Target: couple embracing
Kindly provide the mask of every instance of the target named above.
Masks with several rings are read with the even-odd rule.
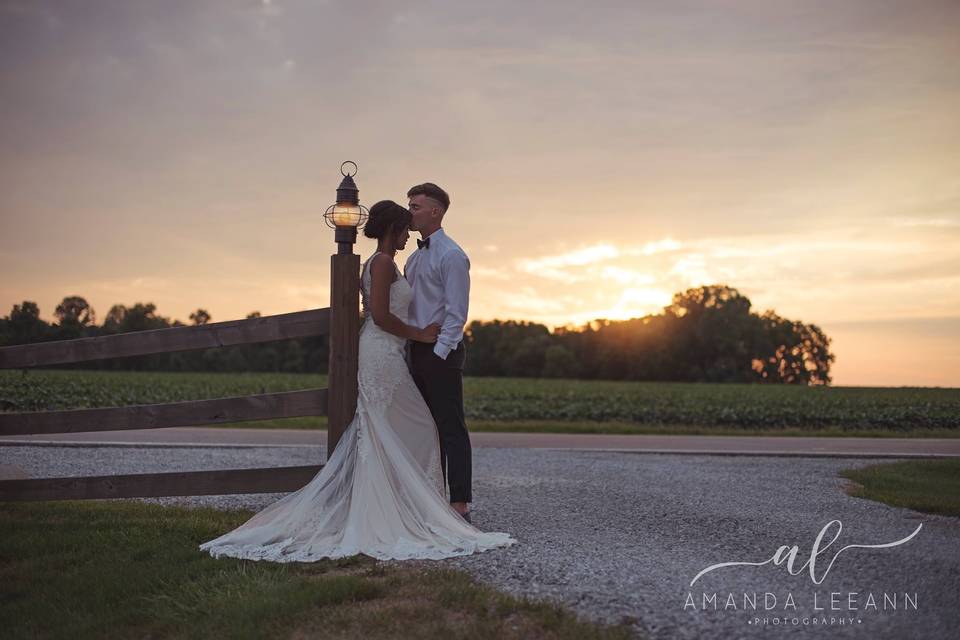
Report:
[[[359,340],[357,411],[322,470],[304,487],[271,504],[236,529],[199,546],[212,555],[280,562],[305,562],[363,554],[380,559],[440,559],[511,545],[516,541],[506,533],[480,531],[471,524],[471,446],[464,419],[462,381],[464,359],[463,330],[467,317],[469,290],[469,260],[463,251],[444,231],[441,223],[450,203],[447,192],[431,182],[409,189],[409,209],[389,200],[373,204],[364,234],[378,241],[377,250],[364,263],[361,278],[361,295],[364,317]],[[394,261],[396,252],[405,248],[411,230],[419,232],[418,249],[410,256],[402,274]]]

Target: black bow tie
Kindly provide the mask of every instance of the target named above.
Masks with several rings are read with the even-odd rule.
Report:
[[[423,240],[417,239],[418,248],[424,249],[423,248],[429,249],[430,240],[429,236],[426,240]]]

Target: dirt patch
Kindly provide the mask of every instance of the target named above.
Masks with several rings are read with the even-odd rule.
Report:
[[[330,638],[374,640],[381,638],[409,637],[447,639],[452,637],[471,638],[493,637],[518,640],[532,638],[626,638],[632,636],[625,627],[607,627],[581,621],[571,614],[555,606],[516,599],[475,583],[465,574],[456,570],[430,568],[414,563],[379,563],[372,566],[349,568],[353,572],[382,587],[381,596],[322,608],[298,626],[290,636],[294,640],[323,637]]]

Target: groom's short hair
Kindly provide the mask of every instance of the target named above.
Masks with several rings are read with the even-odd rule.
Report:
[[[449,194],[440,187],[433,183],[429,182],[417,185],[410,188],[407,193],[408,198],[418,195],[422,195],[434,199],[442,204],[444,213],[449,208],[450,202]]]

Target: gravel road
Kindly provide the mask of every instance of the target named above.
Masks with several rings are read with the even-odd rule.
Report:
[[[610,622],[630,621],[641,638],[748,638],[772,635],[797,638],[949,638],[960,624],[960,519],[932,516],[846,496],[838,470],[872,464],[870,459],[745,457],[482,448],[474,450],[474,523],[485,530],[509,531],[521,541],[514,547],[446,561],[507,592],[560,601],[584,617]],[[181,448],[2,446],[0,465],[13,465],[36,477],[313,464],[324,459],[323,447]],[[284,494],[144,499],[154,503],[260,509]],[[697,572],[721,562],[765,562],[783,545],[799,548],[792,576],[786,563],[722,567],[709,572],[689,586]],[[826,531],[815,566],[816,583],[804,568],[819,532],[834,519],[843,525],[839,535],[836,522]],[[850,545],[876,545],[905,539],[923,525],[912,539],[893,548],[840,548]]]

